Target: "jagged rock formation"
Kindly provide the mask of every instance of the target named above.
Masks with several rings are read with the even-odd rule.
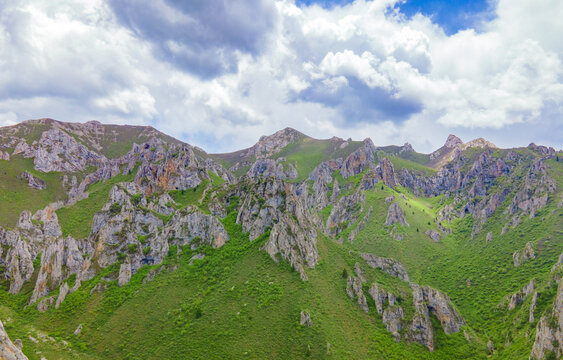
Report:
[[[490,242],[488,249],[495,247],[506,238],[513,227],[539,214],[548,217],[542,209],[560,199],[557,183],[550,175],[556,152],[552,149],[531,144],[529,149],[502,150],[481,138],[465,143],[452,134],[443,147],[430,155],[416,154],[410,144],[376,148],[369,138],[360,143],[342,139],[314,140],[292,129],[286,129],[261,139],[253,147],[236,153],[208,155],[202,150],[167,137],[150,128],[140,128],[128,149],[113,150],[111,145],[123,140],[118,130],[99,123],[67,124],[45,119],[37,123],[42,132],[34,131],[34,141],[25,137],[25,132],[14,128],[0,131],[0,160],[7,161],[22,157],[33,159],[33,167],[40,172],[60,171],[62,187],[69,197],[35,212],[23,211],[16,226],[0,229],[0,275],[12,294],[31,287],[28,304],[42,312],[63,306],[65,299],[103,269],[113,264],[116,270],[90,289],[91,294],[107,291],[109,281],[124,287],[142,266],[160,264],[172,253],[178,262],[186,245],[193,251],[185,261],[193,271],[207,254],[200,246],[223,247],[230,239],[228,230],[234,218],[250,241],[260,241],[261,248],[275,261],[288,262],[306,281],[308,272],[322,260],[317,244],[335,240],[341,242],[330,246],[347,251],[346,238],[356,246],[366,239],[364,229],[380,227],[381,233],[376,232],[373,241],[409,238],[396,246],[410,246],[411,237],[424,240],[424,233],[436,243],[456,229],[454,220],[472,217],[471,237]],[[436,289],[411,283],[405,267],[395,260],[363,252],[360,257],[370,266],[393,276],[394,287],[368,279],[373,271],[365,271],[356,263],[354,276],[345,275],[348,295],[370,316],[364,286],[374,302],[376,312],[396,341],[405,340],[422,344],[432,351],[436,347],[430,315],[437,317],[446,334],[458,332],[465,322],[445,294]],[[533,282],[502,302],[512,310],[532,294],[528,320],[533,323],[540,315],[532,357],[540,358],[552,352],[559,356],[561,340],[560,311],[554,308],[544,313],[541,289]],[[105,188],[104,200],[82,239],[64,235],[55,211],[89,197],[96,188],[90,185],[110,180],[118,175],[128,176],[130,180]],[[422,228],[420,236],[410,229],[398,200],[405,192],[417,197],[435,197],[436,218],[424,219],[434,229]],[[304,166],[292,157],[296,147],[329,141],[332,151],[315,164],[307,164],[308,174],[297,174]],[[541,240],[537,240],[536,250],[531,242],[512,254],[515,268],[536,257],[543,259]],[[45,181],[22,169],[16,173],[34,189],[45,189]],[[505,225],[494,242],[487,222],[493,214]],[[174,271],[174,266],[154,266],[142,282],[149,283],[162,271]],[[425,279],[418,267],[408,262],[413,277]],[[300,324],[312,326],[309,314],[302,311]],[[412,292],[414,311],[402,301]],[[436,250],[448,244],[433,244],[427,240],[421,243]],[[467,278],[467,286],[478,286],[477,281]],[[471,342],[480,335],[469,330]],[[506,261],[514,249],[502,255]],[[423,223],[413,216],[418,228]],[[351,250],[346,256],[357,257]]]
[[[27,171],[24,171],[20,176],[21,179],[27,181],[29,187],[39,190],[43,190],[46,189],[46,183],[42,180],[36,177]]]
[[[512,295],[509,299],[508,309],[511,310],[524,301],[526,297],[533,293],[535,289],[536,284],[534,279],[532,279],[529,283],[520,290]]]
[[[375,165],[375,147],[371,139],[366,139],[363,146],[348,156],[344,161],[340,170],[341,176],[345,179],[351,176],[354,176]]]
[[[387,217],[385,223],[385,225],[389,225],[387,226],[393,225],[398,223],[402,226],[409,226],[407,222],[406,221],[405,216],[403,212],[398,203],[395,202],[390,205],[388,211]]]
[[[405,269],[399,262],[393,259],[388,258],[378,257],[372,254],[366,253],[362,253],[361,256],[366,262],[369,265],[374,268],[378,268],[392,276],[397,277],[401,280],[409,282],[409,278]]]
[[[259,176],[268,177],[275,177],[279,179],[293,179],[297,178],[298,174],[293,164],[287,164],[285,167],[285,158],[278,158],[277,160],[265,159],[258,159],[252,166],[248,172],[247,175],[252,178],[255,178]],[[284,168],[287,167],[287,170]]]
[[[513,253],[513,263],[515,267],[519,266],[524,262],[530,259],[534,259],[535,258],[535,254],[532,243],[528,242],[525,247],[524,249],[517,251]]]
[[[563,254],[561,254],[558,262],[552,269],[552,281],[558,284],[557,294],[552,307],[547,314],[541,317],[536,327],[536,332],[535,341],[530,356],[531,359],[545,359],[548,354],[554,354],[557,360],[563,355],[563,271],[562,262]]]
[[[350,276],[348,279],[347,284],[346,291],[348,295],[353,300],[356,296],[359,307],[367,313],[369,310],[366,297],[365,296],[362,289],[362,283],[360,279],[356,277]]]
[[[0,359],[11,360],[27,360],[28,358],[22,353],[21,348],[16,347],[9,338],[7,334],[4,329],[2,322],[0,322]]]
[[[413,292],[413,302],[415,306],[416,313],[411,324],[409,325],[407,335],[407,340],[417,342],[425,346],[430,350],[434,350],[434,334],[429,314],[430,311],[438,318],[445,333],[450,334],[460,331],[461,326],[465,325],[465,321],[452,305],[449,297],[437,290],[426,286],[422,286],[412,283],[410,285]]]
[[[282,150],[284,147],[298,139],[305,137],[305,135],[291,128],[286,128],[268,136],[262,136],[256,144],[250,148],[244,151],[244,156],[247,157],[254,156],[258,159],[262,159],[270,157],[274,154]]]

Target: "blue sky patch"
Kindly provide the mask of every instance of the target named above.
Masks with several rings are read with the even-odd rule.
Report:
[[[493,19],[495,15],[492,0],[407,0],[406,2],[397,5],[401,13],[410,18],[416,14],[420,13],[431,18],[433,22],[441,26],[448,35],[454,34],[461,30],[473,28],[478,31],[482,23]],[[351,0],[296,0],[296,4],[300,6],[308,6],[314,4],[318,4],[326,8],[331,8],[338,5],[344,5],[354,2]]]

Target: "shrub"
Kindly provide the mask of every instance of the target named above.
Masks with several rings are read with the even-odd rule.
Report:
[[[128,252],[133,253],[137,251],[137,244],[128,244]]]
[[[110,207],[110,213],[113,215],[115,215],[121,212],[122,207],[121,204],[117,203],[113,203]]]

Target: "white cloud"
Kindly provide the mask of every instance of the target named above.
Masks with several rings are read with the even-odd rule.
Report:
[[[315,137],[326,138],[334,135],[358,138],[372,137],[377,144],[401,143],[408,140],[418,149],[428,151],[440,145],[449,132],[485,136],[492,133],[502,144],[512,144],[502,135],[515,133],[496,129],[534,129],[533,134],[549,144],[561,146],[562,125],[555,119],[563,116],[563,43],[558,39],[563,30],[563,2],[554,0],[531,2],[524,0],[498,0],[496,18],[483,26],[482,31],[467,30],[448,36],[428,18],[418,14],[409,20],[391,8],[398,0],[356,1],[350,4],[326,9],[319,6],[297,7],[292,0],[278,0],[273,8],[260,1],[260,10],[276,12],[269,23],[249,27],[249,40],[236,35],[223,53],[219,45],[205,50],[205,60],[215,51],[220,70],[210,72],[211,78],[187,72],[183,65],[203,59],[193,54],[198,45],[174,35],[164,38],[166,48],[182,57],[182,66],[155,53],[154,39],[164,37],[157,33],[150,41],[152,27],[143,28],[143,37],[122,25],[108,4],[103,0],[89,2],[32,0],[3,4],[0,15],[0,126],[27,119],[48,116],[70,121],[99,120],[109,122],[150,124],[166,132],[212,151],[227,151],[250,145],[260,136],[290,125]],[[168,26],[184,28],[194,21],[189,16],[171,13],[167,0],[155,3]],[[234,12],[247,11],[251,0]],[[552,128],[538,134],[543,122]],[[268,29],[257,38],[254,29]],[[136,20],[140,21],[151,14],[142,13]]]

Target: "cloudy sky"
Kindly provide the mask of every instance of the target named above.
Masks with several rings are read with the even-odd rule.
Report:
[[[157,129],[212,152],[227,152],[252,145],[259,136],[290,126],[314,137],[372,138],[376,145],[401,144],[408,140],[418,151],[429,152],[442,145],[450,132],[466,141],[482,136],[503,147],[526,146],[530,141],[563,148],[563,1],[559,0],[405,0],[276,0],[150,0],[73,0],[0,0],[0,127],[32,118],[49,117],[66,121],[86,121],[94,119],[108,123],[153,125]]]

